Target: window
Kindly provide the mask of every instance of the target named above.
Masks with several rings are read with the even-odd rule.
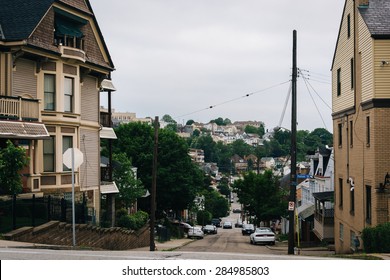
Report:
[[[366,186],[366,219],[366,223],[371,224],[372,214],[372,209],[371,192],[371,186]]]
[[[73,137],[71,136],[63,136],[62,146],[63,148],[63,154],[68,148],[72,148],[73,146]],[[69,168],[63,164],[63,171],[69,171],[72,169],[70,168]]]
[[[73,82],[73,78],[65,77],[64,84],[64,111],[67,112],[72,112],[73,110],[73,93],[74,89]]]
[[[351,89],[355,88],[354,87],[354,62],[353,58],[351,58],[350,63],[350,70],[351,74],[350,72],[351,78]]]
[[[366,118],[366,146],[370,146],[370,118],[368,115]]]
[[[338,126],[338,146],[341,147],[342,145],[342,123],[339,123]]]
[[[44,110],[53,111],[55,111],[55,101],[56,103],[55,96],[55,75],[49,74],[45,74],[44,77]]]
[[[342,208],[343,204],[343,179],[341,178],[339,178],[339,207]]]
[[[349,13],[347,16],[347,35],[349,39],[351,35],[351,18]]]
[[[44,172],[54,172],[55,170],[55,137],[50,137],[50,139],[47,139],[43,140],[43,158]]]
[[[342,242],[344,238],[344,227],[342,223],[340,223],[339,226],[339,238]]]
[[[340,67],[337,71],[337,96],[340,96],[341,94],[341,69]]]
[[[350,121],[350,127],[349,125],[350,132],[349,130],[350,134],[350,147],[354,146],[353,145],[353,121]]]

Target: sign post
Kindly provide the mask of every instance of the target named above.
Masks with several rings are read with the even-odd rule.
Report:
[[[83,162],[83,154],[79,149],[75,148],[69,148],[64,152],[63,157],[63,164],[72,170],[72,220],[73,242],[73,246],[76,246],[75,222],[75,198],[74,183],[75,185],[74,170],[75,168],[79,168],[80,166]]]

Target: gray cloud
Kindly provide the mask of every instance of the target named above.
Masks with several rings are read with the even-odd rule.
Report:
[[[331,118],[331,111],[316,94],[331,106],[331,78],[330,70],[344,2],[340,0],[317,1],[309,0],[284,0],[278,1],[244,0],[113,0],[109,2],[101,0],[96,0],[91,3],[116,68],[113,74],[113,81],[118,90],[113,97],[113,105],[117,111],[134,112],[141,117],[169,114],[181,122],[191,119],[203,122],[219,117],[228,118],[232,120],[255,120],[264,121],[268,129],[276,126],[279,122],[289,85],[287,84],[241,99],[239,97],[289,80],[291,75],[292,56],[292,33],[295,28],[298,33],[298,64],[300,68],[310,70],[310,87],[300,78],[298,88],[298,129],[312,130],[317,127],[325,127],[332,131]],[[237,98],[238,100],[190,115],[186,114]],[[289,126],[290,109],[288,109],[282,126]],[[321,112],[324,122],[319,115],[315,103]]]

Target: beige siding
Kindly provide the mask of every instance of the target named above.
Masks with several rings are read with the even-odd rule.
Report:
[[[81,87],[81,118],[82,120],[99,122],[99,91],[97,86],[97,82],[96,78],[90,76],[86,76],[83,81],[83,85]]]
[[[369,31],[360,14],[358,19],[359,23],[359,46],[358,46],[361,62],[361,101],[364,102],[372,99],[374,95],[373,74],[373,39],[372,39]]]
[[[351,88],[351,79],[350,62],[353,57],[353,46],[354,42],[353,37],[353,31],[354,27],[353,18],[353,5],[352,1],[349,1],[342,19],[341,27],[337,45],[336,50],[334,63],[332,71],[332,95],[333,111],[336,113],[340,111],[346,110],[354,105],[354,92]],[[337,70],[341,68],[341,95],[337,97]],[[348,39],[347,28],[347,17],[349,13],[351,17],[351,35]]]
[[[37,98],[37,78],[35,74],[36,68],[35,62],[29,60],[23,59],[18,59],[16,62],[16,66],[13,73],[13,96],[20,96],[22,97],[26,95],[35,99]]]
[[[373,66],[374,64],[375,78],[375,94],[374,98],[390,98],[390,81],[389,76],[390,78],[390,40],[375,40],[374,45],[374,61]],[[387,61],[389,64],[382,65],[382,61]]]
[[[100,149],[99,147],[100,143],[99,138],[99,130],[94,130],[86,129],[82,128],[80,131],[80,149],[84,156],[84,161],[80,168],[80,184],[82,190],[93,189],[99,188],[100,180],[100,162],[99,153]]]

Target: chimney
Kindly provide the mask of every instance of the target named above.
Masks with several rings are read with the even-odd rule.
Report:
[[[360,6],[369,6],[369,0],[358,0],[359,7]]]

